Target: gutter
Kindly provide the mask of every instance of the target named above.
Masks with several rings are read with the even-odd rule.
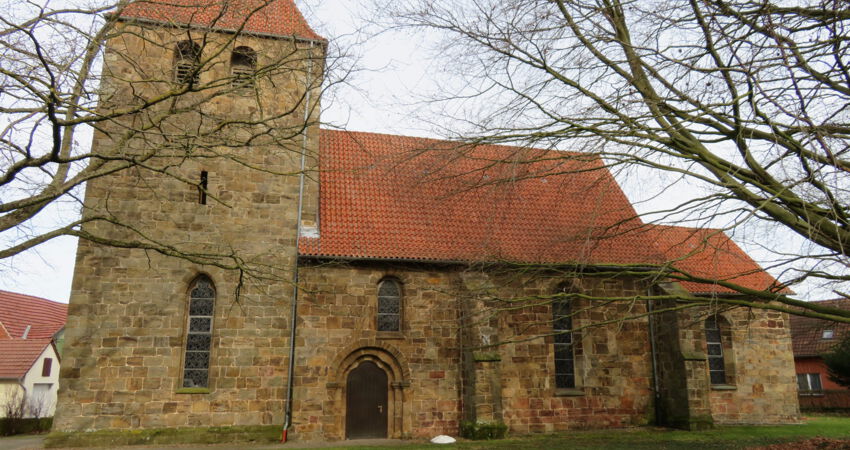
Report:
[[[621,269],[645,272],[657,272],[662,267],[647,265],[628,266],[593,264],[561,263],[538,263],[485,262],[470,260],[446,260],[436,259],[414,258],[370,257],[323,255],[298,255],[305,260],[355,262],[369,262],[410,263],[428,265],[428,264],[445,265],[460,265],[469,266],[473,265],[494,266],[500,265],[505,266],[520,264],[526,267],[531,266],[542,269],[549,268],[582,267],[596,271]]]
[[[299,290],[298,284],[299,280],[300,241],[302,229],[302,218],[306,163],[306,156],[308,140],[307,132],[311,109],[310,105],[312,89],[311,84],[311,78],[313,67],[313,56],[314,42],[310,41],[308,67],[306,77],[306,85],[304,121],[305,125],[302,142],[302,151],[300,163],[299,190],[296,229],[294,269],[292,278],[293,292],[291,301],[290,322],[290,345],[285,410],[285,417],[281,439],[281,443],[286,443],[289,429],[292,425],[292,406],[294,383],[295,352],[297,317],[297,305]]]

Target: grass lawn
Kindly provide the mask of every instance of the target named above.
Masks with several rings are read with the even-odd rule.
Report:
[[[743,448],[798,441],[815,437],[824,437],[834,439],[850,439],[850,416],[807,416],[803,424],[778,426],[727,426],[708,431],[693,432],[651,428],[640,428],[621,430],[589,431],[579,431],[555,435],[545,435],[494,441],[466,441],[451,445],[440,446],[429,444],[404,446],[405,450],[434,448],[539,449],[679,449],[698,450],[707,448],[714,449],[728,449]],[[363,450],[374,447],[337,447]]]

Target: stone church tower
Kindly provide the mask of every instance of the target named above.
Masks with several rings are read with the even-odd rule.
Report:
[[[62,363],[62,382],[55,431],[231,425],[266,425],[283,423],[289,345],[289,312],[300,217],[306,228],[317,226],[318,184],[310,174],[317,164],[319,97],[325,42],[309,28],[291,0],[253,1],[237,2],[139,2],[112,16],[116,28],[106,44],[100,109],[109,119],[96,131],[91,152],[104,158],[93,167],[111,174],[88,181],[82,231],[92,239],[80,239],[69,311],[67,342]]]

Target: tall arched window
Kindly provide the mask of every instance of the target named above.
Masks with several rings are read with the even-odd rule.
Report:
[[[183,387],[208,387],[211,343],[215,298],[215,289],[210,279],[204,275],[200,275],[194,282],[190,291],[188,322],[188,330],[186,340],[183,377]]]
[[[555,388],[576,388],[574,348],[573,349],[572,316],[572,309],[569,300],[563,299],[556,299],[552,304],[552,312],[553,316],[552,329],[554,336]],[[561,293],[567,289],[559,289]]]
[[[723,330],[721,328],[725,320],[716,316],[712,316],[705,320],[706,349],[709,369],[710,381],[711,384],[728,384],[728,377],[724,347],[729,348],[729,337],[724,344]]]
[[[199,74],[198,70],[199,66],[201,49],[199,45],[189,40],[178,42],[175,48],[174,59],[174,79],[177,84],[195,84],[199,83]]]
[[[249,47],[241,46],[234,49],[231,56],[231,65],[232,85],[233,89],[243,89],[252,88],[254,85],[257,57],[256,52]]]
[[[377,331],[401,331],[401,287],[399,281],[392,279],[384,279],[379,284],[378,290],[377,327]]]

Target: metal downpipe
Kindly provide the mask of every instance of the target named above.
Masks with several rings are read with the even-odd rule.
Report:
[[[306,156],[308,140],[307,132],[311,109],[310,105],[312,92],[311,79],[313,67],[313,56],[314,42],[311,41],[308,57],[308,67],[306,75],[306,84],[304,122],[301,157],[300,162],[299,188],[296,231],[294,268],[292,279],[293,290],[290,315],[290,341],[289,361],[287,373],[287,384],[285,410],[285,419],[280,442],[287,443],[288,431],[292,424],[292,404],[294,384],[295,348],[297,317],[297,308],[299,289],[299,256],[304,190],[305,182]]]

